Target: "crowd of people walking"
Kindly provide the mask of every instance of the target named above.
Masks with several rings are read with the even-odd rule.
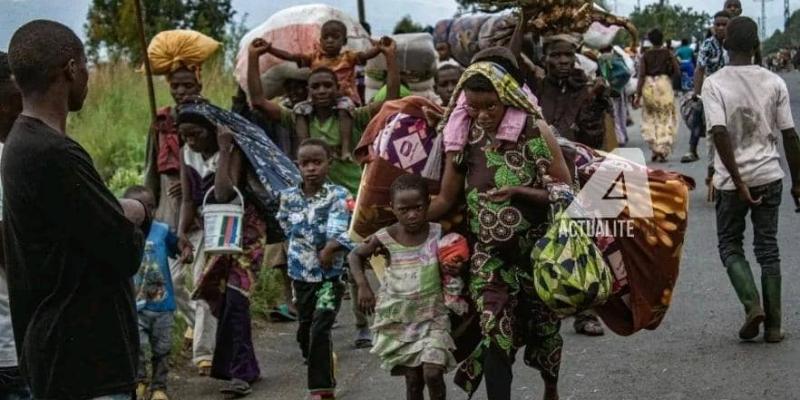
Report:
[[[570,315],[576,332],[594,337],[605,333],[598,312],[614,331],[650,299],[631,305],[629,297],[642,282],[628,283],[609,255],[625,251],[614,238],[585,236],[587,240],[553,256],[563,261],[553,270],[580,270],[594,285],[560,293],[560,305],[545,297],[530,257],[552,251],[551,233],[588,178],[610,151],[628,141],[628,102],[642,110],[641,131],[656,164],[669,160],[679,127],[677,91],[685,92],[692,141],[682,162],[699,161],[700,137],[709,136],[709,186],[714,188],[720,259],[746,312],[738,337],[751,341],[762,332],[767,343],[782,341],[781,271],[777,234],[783,180],[777,134],[780,130],[795,199],[800,198],[800,148],[783,79],[759,66],[758,26],[742,13],[739,0],[728,0],[714,19],[713,34],[694,51],[687,40],[674,53],[658,28],[647,33],[649,47],[638,56],[638,67],[626,72],[622,54],[606,48],[592,73],[580,68],[582,37],[574,32],[551,33],[542,38],[539,58],[506,47],[486,46],[465,66],[449,59],[446,43],[437,43],[431,90],[421,96],[417,77],[399,64],[398,38],[382,37],[360,52],[346,48],[353,27],[335,18],[320,25],[313,53],[290,53],[262,36],[244,44],[240,58],[245,68],[232,112],[203,99],[202,60],[188,62],[177,53],[165,75],[174,104],[158,110],[149,133],[146,178],[116,199],[100,178],[87,151],[67,133],[67,115],[80,110],[88,93],[89,70],[83,44],[71,29],[54,21],[36,20],[19,27],[0,59],[0,139],[2,143],[2,265],[0,278],[0,399],[169,400],[169,361],[175,317],[184,318],[191,328],[185,333],[198,374],[225,381],[224,395],[247,397],[262,374],[252,333],[250,299],[262,268],[276,269],[284,293],[275,313],[297,323],[298,356],[307,367],[306,389],[313,400],[335,399],[337,367],[331,333],[348,291],[356,321],[354,345],[370,349],[390,375],[404,377],[408,400],[446,398],[446,374],[455,370],[454,382],[471,398],[483,381],[489,400],[511,400],[516,353],[542,376],[545,400],[557,400],[563,343],[561,320]],[[279,99],[268,98],[261,75],[266,56],[293,62],[300,73],[284,80]],[[382,59],[381,89],[368,99],[356,79],[357,67],[372,59]],[[760,294],[742,245],[748,212],[755,232],[755,256],[762,269]],[[667,175],[654,190],[677,190],[670,200],[685,194],[689,179],[670,172],[649,170],[651,177]],[[353,227],[379,211],[384,216],[364,238],[353,234]],[[670,230],[653,239],[680,248],[686,228]],[[656,328],[669,305],[669,294],[658,293],[661,313],[652,312],[647,323]],[[393,173],[373,178],[369,169],[381,167]],[[639,79],[632,94],[624,90],[632,75]],[[665,209],[653,195],[661,215],[684,212]],[[586,267],[591,258],[602,260],[598,270]],[[628,269],[646,263],[629,257]],[[511,42],[524,35],[521,22]],[[595,313],[606,300],[615,305]],[[381,200],[366,196],[378,190]]]

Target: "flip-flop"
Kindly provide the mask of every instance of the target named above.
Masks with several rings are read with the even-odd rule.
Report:
[[[212,362],[207,360],[203,360],[197,363],[198,375],[201,376],[205,377],[210,376],[212,367]]]
[[[269,311],[269,318],[274,322],[292,322],[297,321],[297,316],[289,310],[288,305],[282,304],[275,307]]]
[[[690,152],[686,154],[680,159],[681,163],[688,163],[695,162],[699,160],[699,156],[696,154]]]
[[[587,336],[604,336],[604,330],[602,326],[598,321],[589,320],[579,324],[575,328],[576,333],[581,334]]]
[[[367,329],[359,329],[356,337],[355,344],[356,349],[371,348],[373,344],[372,341],[372,337],[371,332]]]
[[[231,395],[235,398],[244,397],[252,393],[252,388],[248,383],[238,379],[234,379],[229,382],[227,386],[221,389],[220,388],[220,393]]]

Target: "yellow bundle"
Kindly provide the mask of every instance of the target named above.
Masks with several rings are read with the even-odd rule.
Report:
[[[219,42],[199,32],[191,30],[172,30],[160,32],[152,39],[148,48],[148,56],[150,60],[153,75],[166,75],[182,67],[199,66],[209,58],[220,46]]]

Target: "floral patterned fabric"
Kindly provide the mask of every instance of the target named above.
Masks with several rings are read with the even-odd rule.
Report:
[[[705,76],[707,77],[723,68],[729,61],[729,57],[720,40],[714,36],[705,40],[702,44],[697,61],[698,67],[705,67]]]
[[[667,156],[671,153],[674,141],[678,131],[678,120],[671,78],[665,75],[646,77],[642,94],[643,100],[642,123],[641,129],[643,137],[653,151]]]
[[[471,355],[459,367],[455,381],[471,396],[479,386],[483,373],[483,363],[489,346],[494,344],[511,356],[521,347],[526,347],[524,360],[527,364],[552,377],[558,376],[562,343],[559,318],[536,297],[531,276],[530,255],[534,243],[547,231],[549,208],[517,200],[498,202],[490,201],[486,192],[502,187],[519,186],[546,188],[551,181],[547,174],[552,156],[545,140],[536,134],[529,119],[529,127],[516,142],[503,142],[499,145],[494,144],[491,136],[473,125],[469,140],[459,162],[467,177],[466,185],[469,225],[473,237],[472,244],[470,293],[481,316],[480,324],[484,339]]]
[[[335,240],[348,249],[354,247],[347,234],[350,218],[347,202],[353,200],[346,188],[337,185],[326,183],[316,195],[307,198],[300,185],[285,190],[281,194],[280,207],[276,217],[288,240],[288,274],[291,279],[306,282],[319,282],[339,276],[343,273],[344,252],[337,252],[332,268],[326,271],[321,268],[318,255],[329,240]]]
[[[372,353],[378,355],[382,361],[382,368],[392,371],[397,367],[415,368],[425,363],[439,365],[449,371],[455,368],[456,361],[451,351],[456,347],[450,335],[450,323],[447,309],[444,303],[438,260],[438,241],[441,236],[441,226],[437,224],[430,224],[430,232],[425,242],[418,246],[410,247],[404,246],[393,239],[386,229],[379,230],[375,235],[390,255],[390,261],[378,297],[378,303],[375,310],[375,319],[372,328],[376,335]]]

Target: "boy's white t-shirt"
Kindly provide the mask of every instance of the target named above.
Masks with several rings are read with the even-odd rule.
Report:
[[[782,78],[762,67],[753,65],[745,66],[726,66],[706,79],[702,89],[702,95],[707,129],[711,131],[714,126],[725,126],[728,133],[742,180],[750,188],[770,183],[783,178],[784,173],[781,167],[778,146],[780,131],[794,127],[787,86]],[[715,174],[713,180],[714,187],[720,190],[735,190],[735,185],[717,153],[714,157]]]

